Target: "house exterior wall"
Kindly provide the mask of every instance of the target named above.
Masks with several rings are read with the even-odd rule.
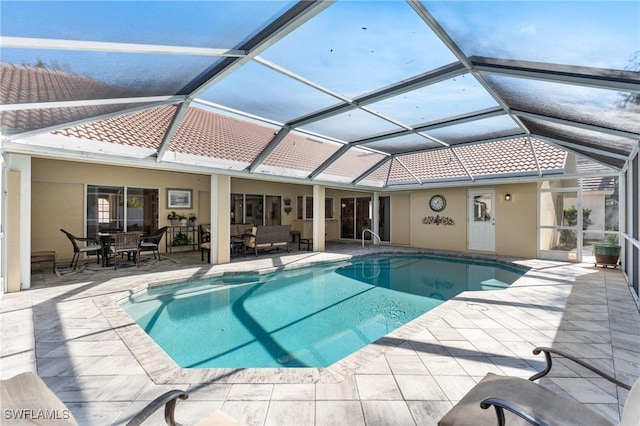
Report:
[[[32,192],[31,237],[32,251],[55,250],[59,259],[71,259],[73,255],[72,246],[60,228],[78,236],[85,236],[85,185],[124,186],[143,188],[159,188],[159,227],[168,225],[167,216],[171,209],[167,209],[166,188],[191,188],[193,192],[193,210],[179,210],[181,214],[195,213],[201,223],[209,222],[205,218],[210,216],[210,208],[202,207],[199,198],[201,193],[210,191],[210,176],[174,172],[140,169],[96,164],[33,158],[32,163]]]
[[[60,227],[80,236],[84,235],[85,184],[150,188],[159,188],[159,226],[167,225],[166,188],[189,188],[193,190],[193,209],[179,211],[184,214],[195,213],[199,223],[208,223],[211,216],[211,176],[193,174],[34,158],[32,176],[32,251],[56,250],[59,259],[70,259],[73,253],[70,243],[60,231]],[[426,248],[461,251],[467,251],[467,187],[385,194],[381,196],[390,196],[391,243]],[[536,257],[536,183],[516,185],[502,185],[489,187],[496,190],[496,254],[520,257]],[[313,196],[313,186],[235,178],[230,179],[231,193],[278,195],[291,198],[294,209],[288,215],[282,212],[282,223],[301,231],[303,237],[312,237],[312,220],[297,220],[295,199],[301,195]],[[326,188],[325,197],[334,198],[334,219],[325,220],[326,239],[339,239],[340,223],[340,198],[372,196],[370,192],[346,191]],[[439,215],[454,218],[455,226],[426,225],[421,222],[424,216],[435,215],[428,207],[429,198],[437,193],[447,197],[447,208]],[[511,201],[504,201],[504,195],[508,191],[513,197]]]
[[[467,251],[467,228],[468,214],[467,187],[461,188],[444,188],[436,190],[413,191],[410,196],[410,245],[414,247],[458,251]],[[515,185],[504,185],[481,187],[485,189],[494,189],[496,194],[495,216],[496,220],[496,254],[500,255],[531,258],[536,256],[537,228],[537,185],[533,183]],[[447,199],[446,209],[438,213],[432,211],[429,207],[429,199],[437,194],[443,195]],[[424,217],[437,215],[453,219],[456,225],[426,225],[422,223]],[[505,201],[503,196],[507,193],[512,195],[511,201]]]

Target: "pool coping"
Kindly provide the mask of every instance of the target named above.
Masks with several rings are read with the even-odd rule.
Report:
[[[192,369],[179,367],[171,358],[126,312],[120,305],[121,301],[133,295],[149,289],[186,283],[184,277],[168,280],[154,280],[140,284],[130,289],[97,297],[93,301],[116,333],[138,361],[149,377],[156,384],[193,384],[213,382],[220,383],[338,383],[355,374],[357,370],[387,352],[399,346],[416,335],[443,316],[449,309],[447,301],[439,305],[386,335],[345,357],[328,367],[282,368],[202,368]],[[472,254],[426,250],[385,249],[371,253],[338,254],[331,260],[323,259],[269,267],[258,270],[233,270],[213,271],[198,277],[198,279],[251,274],[261,275],[371,256],[384,255],[425,255],[496,263],[520,269],[527,269],[523,276],[506,289],[486,291],[507,291],[523,280],[531,269],[524,265],[517,263],[520,259],[478,254]],[[466,291],[449,300],[477,293],[480,291]]]

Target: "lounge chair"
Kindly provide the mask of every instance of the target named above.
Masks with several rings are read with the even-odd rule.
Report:
[[[12,420],[21,424],[77,425],[78,424],[72,413],[58,397],[51,391],[40,377],[30,372],[24,372],[6,380],[0,380],[0,407],[4,420],[12,424]],[[177,425],[175,418],[175,409],[177,402],[188,398],[188,393],[181,390],[170,390],[151,402],[128,422],[127,426],[139,426],[155,412],[164,406],[164,417],[167,424],[172,426]],[[219,410],[215,410],[208,416],[200,421],[199,425],[241,425],[237,421]]]
[[[590,426],[603,425],[612,426],[616,424],[573,399],[563,396],[544,386],[533,382],[549,373],[552,366],[552,353],[566,358],[582,366],[624,389],[630,390],[626,402],[620,426],[640,426],[640,377],[632,387],[619,381],[585,362],[561,351],[549,348],[537,348],[532,352],[536,355],[543,351],[547,362],[546,369],[527,379],[513,377],[501,376],[489,373],[468,392],[439,422],[439,426],[515,425],[563,425]],[[488,410],[492,405],[496,411]]]
[[[98,240],[94,238],[89,238],[77,237],[63,229],[60,229],[68,238],[71,242],[73,246],[74,254],[69,267],[75,270],[81,253],[91,254],[95,254],[97,257],[97,263],[100,263],[100,256],[102,253],[102,246]],[[82,245],[78,243],[84,243],[87,245]]]

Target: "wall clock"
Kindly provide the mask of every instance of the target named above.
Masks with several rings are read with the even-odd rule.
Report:
[[[440,212],[444,210],[446,206],[446,200],[444,196],[440,195],[435,195],[431,197],[429,201],[429,205],[432,210],[436,212]]]

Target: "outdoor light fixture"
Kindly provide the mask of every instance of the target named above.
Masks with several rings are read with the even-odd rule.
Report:
[[[511,194],[508,193],[504,195],[506,196],[504,197],[505,201],[510,201],[511,199]]]

